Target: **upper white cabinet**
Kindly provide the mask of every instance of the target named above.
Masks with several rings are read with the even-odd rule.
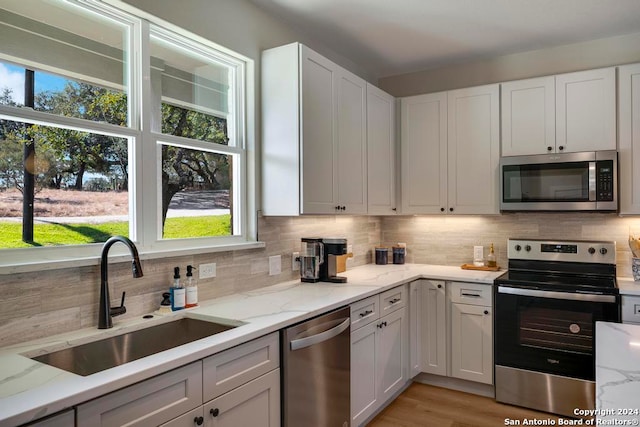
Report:
[[[615,68],[606,68],[510,82],[502,84],[502,156],[542,154],[547,153],[616,150],[616,141]]]
[[[616,150],[616,93],[615,68],[606,68],[565,74],[556,76],[556,146],[559,151],[571,152],[605,150]]]
[[[395,174],[396,152],[395,98],[371,84],[367,84],[367,126],[368,186],[368,213],[378,215],[391,215],[396,213],[396,193],[395,189],[396,183]]]
[[[401,102],[402,123],[401,128],[402,175],[402,214],[427,214],[440,213],[463,214],[495,214],[499,213],[498,200],[498,166],[500,153],[499,124],[499,85],[487,85],[446,92],[403,98]]]
[[[366,82],[301,44],[295,43],[264,51],[262,55],[262,155],[262,178],[263,214],[268,215],[329,214],[362,214],[367,212],[367,197]]]
[[[555,151],[555,78],[551,76],[503,83],[501,88],[502,136],[502,156],[531,155]]]
[[[620,186],[620,214],[640,214],[640,64],[634,64],[619,67],[619,154],[618,158],[619,162]]]

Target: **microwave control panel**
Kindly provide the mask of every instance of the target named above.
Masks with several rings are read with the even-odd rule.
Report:
[[[614,201],[614,174],[613,161],[610,160],[596,161],[596,201]]]

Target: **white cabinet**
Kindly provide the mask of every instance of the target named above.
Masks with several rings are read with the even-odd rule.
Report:
[[[75,420],[74,411],[72,408],[49,417],[24,425],[23,427],[70,427],[74,426]]]
[[[262,55],[262,176],[263,214],[268,215],[330,214],[361,214],[367,211],[366,82],[301,44],[294,43],[264,51]]]
[[[498,199],[498,167],[500,154],[499,123],[499,85],[482,86],[432,94],[403,98],[401,103],[402,207],[402,214],[426,214],[441,213],[464,214],[499,214]]]
[[[620,186],[619,190],[620,198],[620,214],[640,214],[640,64],[633,64],[619,67],[619,94],[618,98],[619,102],[619,164]]]
[[[622,323],[640,324],[640,296],[621,295],[621,317]]]
[[[448,355],[447,346],[447,305],[445,288],[445,282],[437,280],[421,280],[421,314],[420,321],[421,329],[420,334],[421,345],[420,349],[421,359],[420,364],[422,372],[440,375],[447,375],[447,359]]]
[[[406,286],[404,285],[355,303],[352,307],[352,314],[363,314],[363,320],[352,327],[351,340],[351,408],[352,423],[355,426],[360,425],[364,422],[405,385],[407,378],[408,344],[406,306],[408,296]],[[371,307],[379,307],[378,311],[371,312]]]
[[[77,407],[77,426],[141,426],[161,425],[165,427],[195,426],[255,426],[276,427],[280,425],[279,337],[277,332],[254,340],[169,372],[98,398]]]
[[[605,150],[616,150],[616,91],[615,68],[605,68],[558,75],[556,77],[556,146],[558,151],[571,152]]]
[[[555,152],[555,79],[553,75],[537,78],[508,82],[501,84],[502,156],[528,155],[539,154],[549,152]]]
[[[450,282],[451,335],[451,376],[462,379],[489,384],[493,384],[493,357],[492,290],[491,286],[457,282]]]
[[[529,155],[550,153],[607,150],[616,150],[615,68],[605,68],[503,83],[501,87],[502,115],[502,156]]]
[[[193,363],[93,400],[77,407],[77,427],[117,427],[125,425],[145,427],[151,425],[159,425],[197,407],[202,404],[202,361]]]
[[[367,184],[368,194],[368,213],[378,215],[392,215],[396,213],[396,180],[395,176],[396,164],[396,151],[395,98],[371,84],[367,84],[367,154],[368,160],[367,164],[368,176]]]

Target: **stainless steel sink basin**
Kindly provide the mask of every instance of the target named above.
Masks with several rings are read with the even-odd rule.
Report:
[[[89,375],[166,350],[204,338],[237,327],[235,326],[189,318],[182,318],[177,320],[157,325],[96,341],[31,358],[40,362],[71,372],[84,376]]]

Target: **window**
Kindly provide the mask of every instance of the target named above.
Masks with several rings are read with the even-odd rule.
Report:
[[[0,49],[0,255],[0,266],[95,257],[108,237],[119,233],[135,240],[141,253],[225,248],[231,245],[250,245],[255,241],[250,180],[246,118],[247,92],[246,77],[250,61],[177,28],[168,28],[140,19],[97,0],[34,0],[30,2],[3,0],[0,4],[0,30],[4,36]]]

